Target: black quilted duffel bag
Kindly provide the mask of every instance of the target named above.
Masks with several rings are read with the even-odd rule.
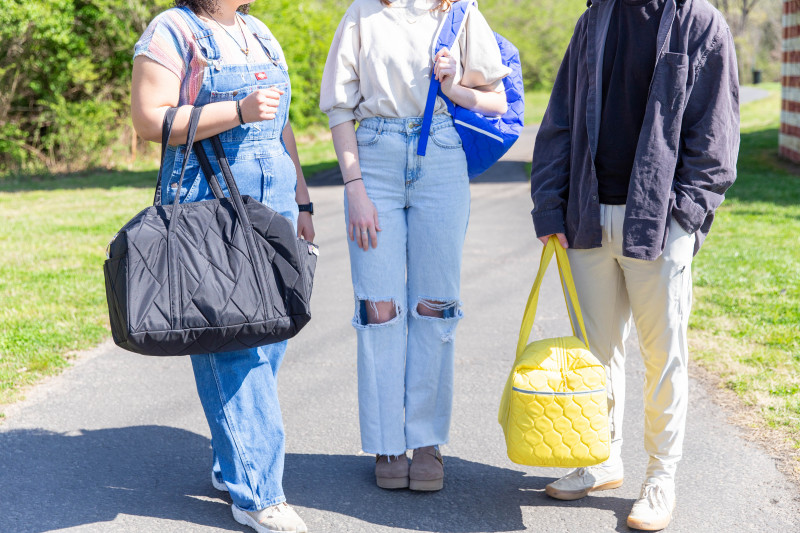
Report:
[[[194,140],[201,108],[192,109],[187,146],[192,147],[215,196],[214,200],[179,204],[182,182],[191,150],[187,148],[173,206],[161,206],[161,171],[153,205],[139,213],[122,228],[110,243],[104,269],[111,328],[115,343],[124,349],[147,355],[180,355],[227,352],[277,342],[294,336],[310,319],[309,305],[318,250],[316,246],[297,237],[291,221],[251,197],[240,196],[218,136],[210,140],[231,197],[225,197],[201,143]],[[162,163],[175,112],[173,107],[165,117],[162,138]]]

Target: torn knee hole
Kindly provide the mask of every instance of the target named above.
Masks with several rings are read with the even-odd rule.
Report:
[[[379,300],[357,299],[356,306],[356,323],[362,326],[375,325],[388,323],[397,317],[401,312],[398,304],[393,300]]]
[[[417,313],[422,316],[428,317],[445,319],[458,317],[459,313],[459,301],[442,301],[430,299],[420,299],[416,307]]]

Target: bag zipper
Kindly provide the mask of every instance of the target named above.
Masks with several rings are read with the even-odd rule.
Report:
[[[554,396],[560,396],[583,395],[592,394],[601,392],[605,392],[605,388],[587,391],[561,392],[537,391],[533,391],[519,388],[515,387],[511,387],[513,391],[525,394],[535,395]]]

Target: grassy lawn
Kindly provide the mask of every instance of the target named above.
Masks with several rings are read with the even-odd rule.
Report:
[[[107,242],[123,224],[139,211],[151,203],[157,171],[155,161],[134,164],[135,171],[102,171],[24,180],[0,179],[0,318],[0,405],[18,399],[21,388],[58,371],[68,363],[70,353],[91,347],[109,336],[102,267]],[[336,165],[335,153],[326,130],[298,133],[300,155],[305,175],[309,176]]]
[[[527,91],[525,94],[525,115],[524,117],[525,125],[532,125],[541,123],[542,119],[547,107],[549,100],[551,91],[548,89],[539,89],[537,90]]]
[[[742,137],[737,180],[719,211],[709,238],[694,262],[695,299],[690,332],[690,340],[694,355],[702,364],[722,377],[725,385],[736,392],[748,404],[760,410],[769,426],[783,430],[793,442],[795,447],[800,447],[800,169],[779,160],[777,154],[780,101],[779,87],[774,84],[766,86],[770,91],[770,98],[742,106]]]

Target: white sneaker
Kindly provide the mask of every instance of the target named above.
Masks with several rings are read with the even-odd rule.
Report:
[[[623,466],[621,460],[611,464],[603,463],[599,465],[579,468],[572,471],[563,477],[547,485],[545,489],[546,494],[554,498],[562,500],[576,500],[584,497],[593,491],[615,489],[623,484]]]
[[[657,531],[666,528],[670,523],[675,506],[675,495],[674,488],[666,483],[660,482],[653,478],[649,478],[642,486],[640,498],[635,502],[627,519],[627,526],[633,529],[649,531]]]
[[[239,508],[234,504],[232,507],[233,518],[239,523],[251,527],[259,533],[307,533],[308,529],[303,521],[289,505],[284,502],[258,511],[246,511]]]
[[[216,477],[213,470],[211,472],[211,482],[213,486],[216,490],[225,492],[229,492],[229,490],[224,482],[219,481]]]

